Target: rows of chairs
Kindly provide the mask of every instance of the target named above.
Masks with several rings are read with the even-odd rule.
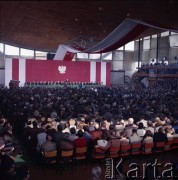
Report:
[[[143,144],[139,143],[127,144],[123,144],[117,147],[113,147],[106,151],[103,150],[98,147],[93,148],[92,154],[92,158],[95,159],[99,159],[112,158],[125,157],[133,155],[144,155],[158,153],[165,151],[169,151],[171,150],[178,149],[178,137],[171,140],[169,140],[166,144],[165,142],[149,143]],[[46,171],[46,168],[50,165],[54,165],[56,168],[56,174],[60,168],[60,167],[67,168],[70,164],[72,174],[73,172],[73,167],[77,167],[77,163],[81,161],[85,161],[87,168],[87,147],[83,147],[81,148],[76,148],[75,150],[61,151],[59,155],[57,151],[46,152],[42,152],[43,161],[44,173],[45,175]]]
[[[47,166],[48,167],[52,165],[56,167],[56,173],[58,172],[59,168],[68,168],[69,165],[71,165],[71,171],[73,174],[73,166],[77,164],[80,161],[85,161],[87,167],[87,147],[83,147],[81,148],[77,148],[74,150],[62,150],[59,154],[57,151],[43,152],[42,153],[42,159],[44,174],[46,173]]]
[[[98,147],[95,147],[92,153],[92,157],[95,159],[103,159],[107,157],[112,158],[122,157],[132,155],[137,155],[144,154],[144,155],[148,154],[157,153],[165,151],[169,151],[171,150],[178,149],[178,137],[177,137],[172,140],[168,140],[168,142],[167,143],[163,142],[149,143],[143,144],[140,142],[141,143],[126,144],[122,144],[118,147],[113,147],[106,151],[103,150]]]

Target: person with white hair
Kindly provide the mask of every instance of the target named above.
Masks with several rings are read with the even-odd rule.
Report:
[[[100,178],[102,172],[101,168],[98,166],[96,166],[92,168],[92,177],[93,175],[92,180],[101,180],[101,176]]]
[[[120,134],[120,132],[124,130],[125,126],[124,124],[124,120],[123,119],[119,121],[118,121],[116,125],[115,124],[116,133],[119,134]]]
[[[95,127],[94,125],[95,129],[95,130],[91,132],[90,133],[93,141],[100,139],[101,139],[102,134],[102,130],[101,132],[100,127],[98,123],[95,123]]]
[[[125,131],[127,134],[128,139],[130,136],[132,136],[132,129],[136,127],[136,125],[134,123],[134,119],[133,118],[129,118],[128,121],[128,123],[125,127]]]
[[[143,117],[140,119],[141,120],[137,122],[137,126],[141,121],[146,129],[148,126],[147,122],[149,122],[143,118]]]

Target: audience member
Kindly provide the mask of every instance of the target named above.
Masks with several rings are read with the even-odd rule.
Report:
[[[70,150],[74,150],[74,142],[69,139],[69,133],[65,132],[63,138],[59,143],[59,148],[58,146],[59,150],[58,148],[59,151],[65,150],[64,151]]]
[[[54,151],[56,150],[56,145],[52,140],[52,136],[49,134],[47,134],[46,137],[46,142],[44,142],[41,146],[41,150],[45,152]]]
[[[132,130],[132,134],[129,138],[130,143],[137,143],[141,142],[142,138],[137,134],[137,129],[135,128],[133,129]]]

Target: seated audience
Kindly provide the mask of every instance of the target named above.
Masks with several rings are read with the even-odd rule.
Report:
[[[94,127],[96,129],[90,132],[93,142],[95,143],[95,141],[98,141],[96,140],[101,139],[102,135],[102,130],[101,132],[100,127],[98,123],[96,123]]]
[[[163,130],[165,131],[165,135],[166,135],[168,140],[173,140],[173,136],[172,133],[171,128],[167,127]]]
[[[73,141],[75,146],[75,148],[86,147],[87,146],[87,142],[85,138],[83,137],[83,133],[84,134],[82,130],[79,130],[77,134],[78,136],[78,138]]]
[[[142,139],[139,135],[138,137],[137,130],[135,127],[133,130],[132,128],[132,134],[129,138],[130,143],[137,143],[141,142]]]
[[[144,136],[143,135],[143,139],[142,143],[144,144],[149,143],[153,143],[153,135],[151,131],[150,130],[146,130],[146,132]]]
[[[165,135],[163,127],[161,127],[157,130],[159,131],[155,133],[153,137],[153,141],[156,142],[165,142],[165,144],[168,140],[167,136]]]
[[[133,118],[129,118],[128,121],[128,123],[125,127],[125,131],[127,134],[128,139],[132,134],[132,129],[137,126],[134,124],[134,119]]]
[[[63,138],[59,143],[58,151],[59,150],[60,151],[64,150],[65,151],[70,150],[74,150],[74,142],[69,139],[69,133],[65,132]]]
[[[53,137],[54,141],[58,147],[60,141],[63,139],[64,133],[62,132],[63,128],[61,124],[60,124],[58,125],[57,126],[57,130],[54,134],[53,132]]]
[[[146,132],[147,130],[151,131],[152,134],[154,134],[155,129],[154,129],[152,121],[148,121],[147,123],[147,127],[145,128]]]
[[[139,136],[143,139],[144,134],[145,136],[146,131],[145,130],[142,122],[141,121],[138,125],[137,134]]]
[[[41,146],[41,150],[45,152],[54,151],[56,150],[56,144],[53,142],[52,137],[50,134],[47,134],[46,137],[46,142],[44,142]]]
[[[37,151],[40,151],[41,149],[42,144],[46,142],[46,136],[47,136],[45,127],[43,127],[41,132],[37,134]]]
[[[70,129],[70,133],[69,138],[72,142],[73,141],[79,137],[76,135],[76,131],[75,127],[71,127]]]
[[[123,130],[120,134],[120,144],[129,144],[129,139],[127,137],[127,133],[124,131]]]

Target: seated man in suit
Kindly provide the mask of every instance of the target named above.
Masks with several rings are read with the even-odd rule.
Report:
[[[83,137],[83,133],[84,134],[82,130],[79,130],[77,134],[78,136],[78,138],[74,140],[74,144],[76,148],[85,147],[87,146],[87,140]]]
[[[66,150],[66,151],[69,150],[73,150],[74,149],[74,145],[73,141],[69,139],[69,133],[65,132],[63,138],[59,143],[59,151]]]
[[[46,143],[45,141],[42,145],[42,149],[44,152],[55,151],[56,149],[56,145],[52,140],[52,136],[49,134],[47,134],[46,137]]]

